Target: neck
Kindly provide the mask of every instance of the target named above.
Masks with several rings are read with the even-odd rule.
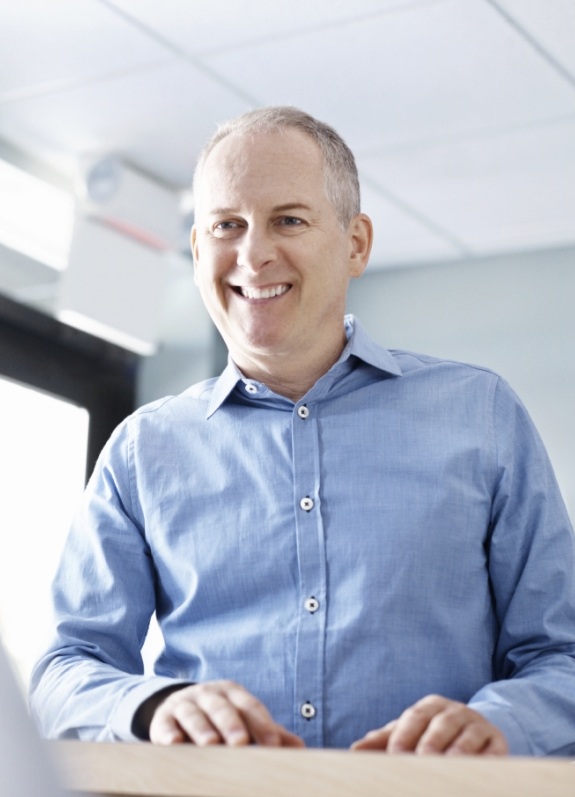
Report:
[[[261,382],[276,393],[296,402],[301,399],[322,376],[327,373],[340,356],[347,341],[343,332],[343,339],[329,351],[324,351],[314,356],[314,352],[302,352],[301,356],[295,359],[291,356],[285,357],[277,353],[247,357],[230,350],[233,361],[247,378]]]

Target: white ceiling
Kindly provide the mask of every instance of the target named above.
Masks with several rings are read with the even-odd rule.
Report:
[[[364,190],[364,209],[374,217],[377,233],[371,268],[456,259],[513,251],[575,244],[575,3],[571,0],[290,0],[56,0],[22,0],[0,3],[0,138],[69,179],[81,154],[110,151],[176,189],[188,186],[197,152],[219,121],[260,104],[294,104],[335,125],[356,153]]]

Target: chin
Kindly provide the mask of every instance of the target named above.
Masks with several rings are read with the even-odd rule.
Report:
[[[265,350],[271,347],[281,346],[286,340],[287,336],[285,332],[276,325],[271,326],[267,325],[255,325],[248,328],[244,327],[239,333],[231,338],[236,341],[243,341],[246,347]]]

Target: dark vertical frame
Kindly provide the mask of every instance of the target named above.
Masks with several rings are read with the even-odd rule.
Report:
[[[88,410],[90,418],[86,474],[90,474],[102,447],[117,424],[133,410],[135,401],[135,385],[139,356],[68,326],[36,310],[0,296],[0,375],[63,398]]]

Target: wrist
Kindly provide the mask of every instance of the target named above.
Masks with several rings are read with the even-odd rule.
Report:
[[[149,733],[151,722],[158,707],[169,695],[190,685],[189,683],[178,683],[163,688],[154,693],[141,703],[134,714],[132,722],[132,733],[139,739],[145,741],[149,741]]]

